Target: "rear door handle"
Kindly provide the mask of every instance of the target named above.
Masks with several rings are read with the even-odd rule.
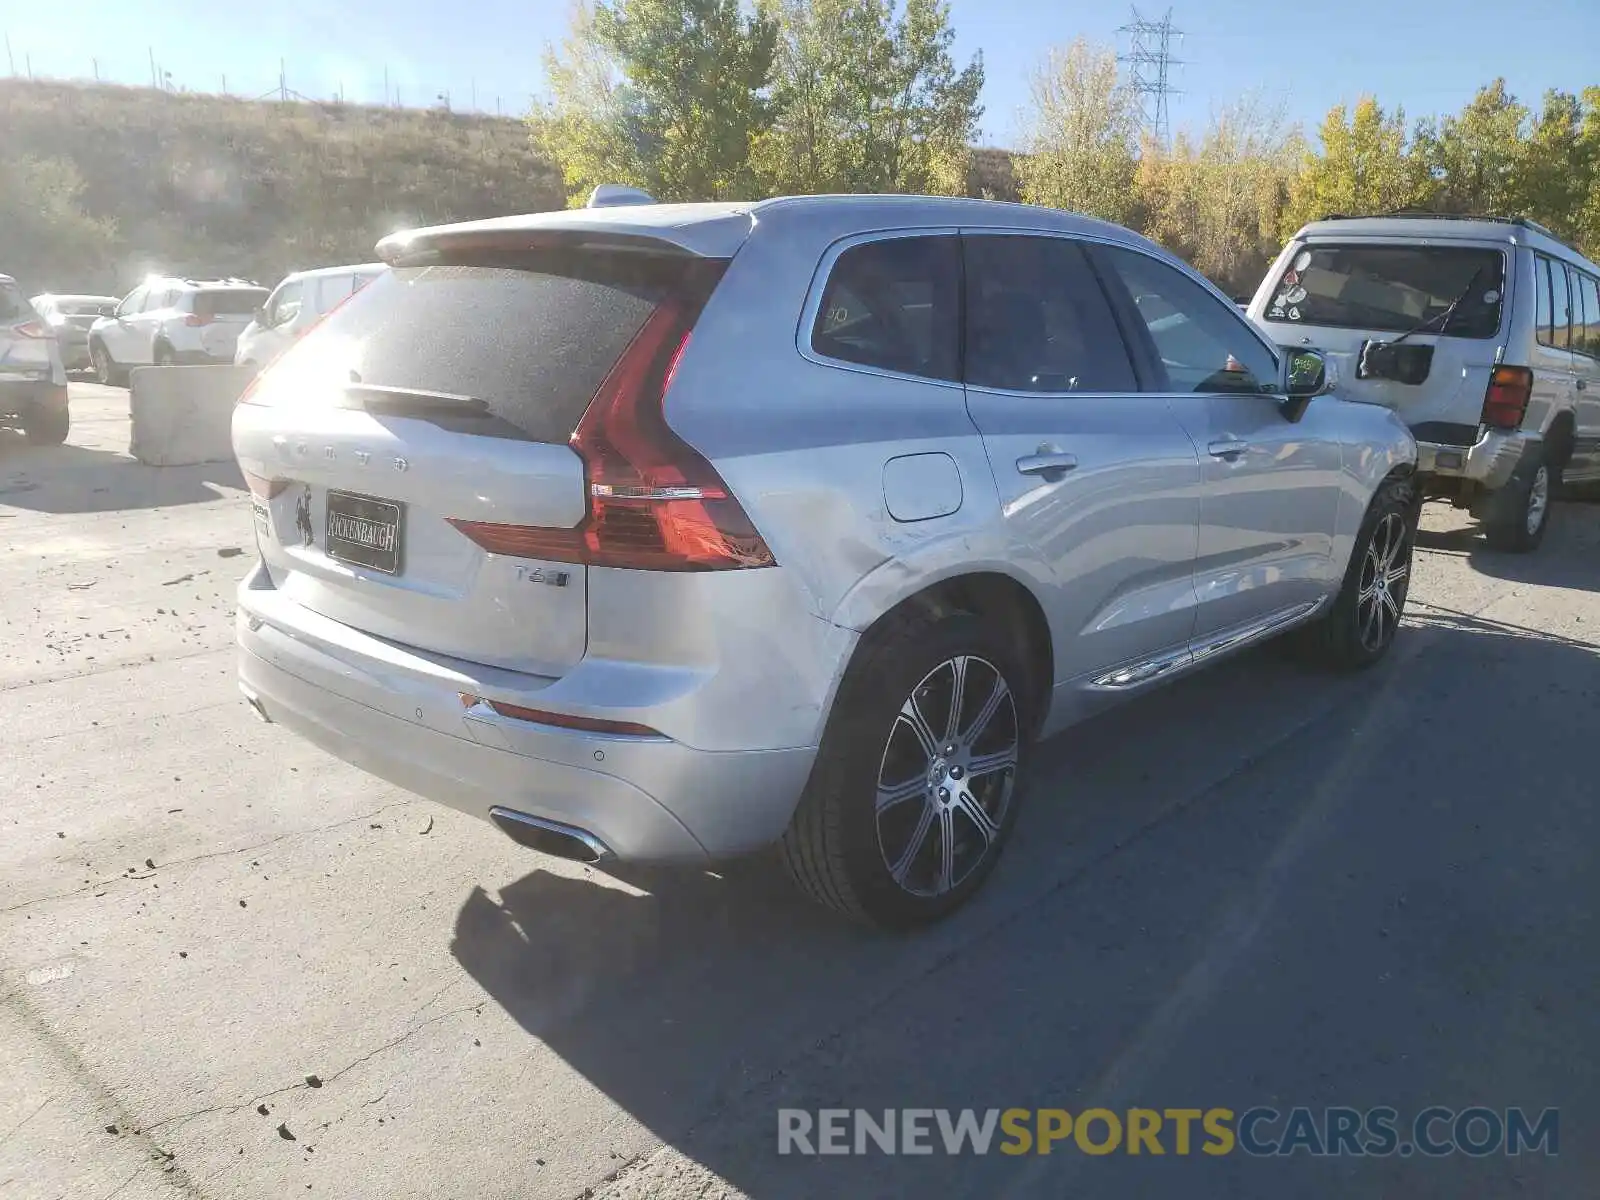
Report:
[[[1211,456],[1227,460],[1236,459],[1248,449],[1248,443],[1234,439],[1219,439],[1209,443],[1208,450]]]
[[[1060,475],[1077,467],[1077,459],[1073,454],[1041,448],[1039,452],[1016,459],[1016,468],[1020,473],[1043,475],[1047,477]]]

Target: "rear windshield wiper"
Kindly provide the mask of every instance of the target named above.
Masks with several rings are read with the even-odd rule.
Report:
[[[406,416],[445,415],[466,417],[491,415],[488,402],[475,397],[435,391],[358,383],[345,384],[343,391],[353,405],[371,412]]]
[[[1389,345],[1396,345],[1413,335],[1424,331],[1436,322],[1440,323],[1439,332],[1442,337],[1448,329],[1450,321],[1458,309],[1474,291],[1484,271],[1484,266],[1479,266],[1470,278],[1466,286],[1447,307],[1444,311],[1433,317],[1428,318],[1390,341]]]

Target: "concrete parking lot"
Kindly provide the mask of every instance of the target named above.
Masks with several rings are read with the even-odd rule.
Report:
[[[410,798],[253,719],[233,686],[230,594],[251,560],[248,503],[231,466],[148,469],[128,459],[126,393],[74,384],[74,434],[59,450],[0,437],[0,727],[7,740],[0,798],[0,1198],[291,1197],[651,1198],[924,1196],[1573,1197],[1600,1193],[1600,924],[1600,756],[1600,505],[1564,504],[1539,555],[1496,556],[1449,510],[1427,511],[1407,630],[1389,662],[1354,680],[1319,676],[1269,648],[1048,743],[1008,858],[976,904],[936,930],[901,940],[842,927],[798,900],[764,857],[713,872],[603,874],[520,850],[488,825]],[[1560,1108],[1559,1155],[1354,1158],[1145,1156],[779,1158],[778,1108],[1248,1107]]]

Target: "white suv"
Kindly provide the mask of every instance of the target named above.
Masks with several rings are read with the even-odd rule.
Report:
[[[224,363],[233,362],[238,337],[268,295],[268,289],[245,279],[198,280],[177,278],[152,278],[125,297],[112,316],[98,319],[89,330],[89,354],[98,378],[103,384],[125,384],[129,368],[137,366]]]
[[[291,273],[281,281],[239,336],[234,361],[258,370],[268,364],[317,321],[388,268],[382,262],[351,266],[330,267]]]

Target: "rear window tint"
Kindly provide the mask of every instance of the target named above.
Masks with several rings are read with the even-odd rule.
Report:
[[[1267,320],[1402,333],[1432,321],[1423,331],[1465,338],[1490,338],[1499,330],[1505,256],[1498,250],[1440,246],[1356,244],[1335,245],[1319,244],[1300,249],[1279,277],[1268,305]],[[1453,303],[1457,305],[1444,328],[1444,316]]]
[[[249,316],[262,305],[269,294],[266,289],[248,289],[226,290],[217,289],[195,292],[193,303],[195,314],[202,316]]]
[[[684,278],[686,262],[680,258],[588,250],[580,252],[544,252],[513,265],[468,264],[403,267],[380,274],[292,349],[280,364],[281,373],[300,371],[310,364],[343,382],[472,396],[485,402],[493,414],[535,441],[566,442],[603,380],[649,316]]]
[[[958,380],[960,247],[953,236],[920,236],[879,239],[847,249],[834,264],[813,325],[812,350],[826,357],[891,371],[949,381]]]
[[[0,320],[12,322],[25,318],[32,319],[38,315],[16,286],[9,283],[0,283]]]

